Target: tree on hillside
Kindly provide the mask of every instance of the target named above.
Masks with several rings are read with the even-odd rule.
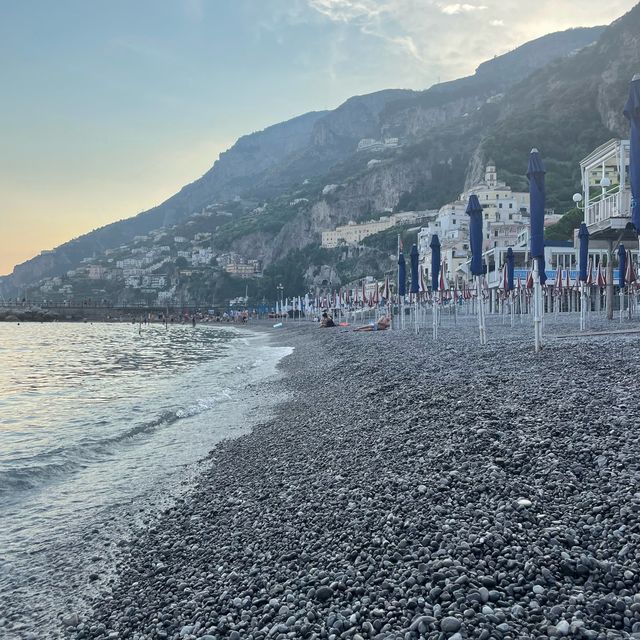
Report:
[[[584,218],[584,214],[581,210],[574,208],[569,211],[556,223],[545,229],[545,240],[571,240],[573,237],[573,233],[580,225]]]

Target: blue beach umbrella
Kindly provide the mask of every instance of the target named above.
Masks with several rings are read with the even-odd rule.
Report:
[[[430,247],[432,252],[431,257],[431,279],[432,291],[434,292],[438,291],[439,285],[439,279],[441,256],[441,245],[437,234],[433,234],[430,243]]]
[[[410,253],[411,276],[410,291],[411,294],[417,294],[419,291],[419,257],[417,245],[413,243]]]
[[[630,122],[631,127],[630,142],[630,163],[629,170],[632,195],[631,217],[637,233],[640,233],[640,74],[636,74],[631,81],[630,86],[629,97],[624,109],[624,115]]]
[[[626,258],[626,251],[624,245],[620,244],[618,248],[619,275],[618,281],[620,289],[624,289],[625,285]]]
[[[589,239],[589,233],[586,225],[584,222],[580,224],[578,235],[579,239],[579,280],[585,282],[587,279],[588,257]]]
[[[404,254],[400,251],[398,258],[398,292],[399,296],[404,297],[406,294],[406,264]]]
[[[530,250],[532,258],[538,258],[544,255],[544,225],[545,203],[545,170],[541,159],[538,150],[534,148],[530,154],[527,173],[529,180],[530,202]]]
[[[510,246],[507,250],[506,260],[507,272],[507,281],[508,291],[513,291],[514,287],[514,265],[515,259],[513,250]]]
[[[544,255],[543,255],[536,258],[538,266],[539,278],[540,284],[544,285],[546,283],[547,279],[545,261]]]
[[[466,213],[470,218],[469,228],[470,240],[470,245],[472,254],[471,263],[471,272],[473,276],[479,276],[484,274],[482,259],[482,225],[483,227],[482,216],[483,210],[476,195],[471,195],[466,209]]]

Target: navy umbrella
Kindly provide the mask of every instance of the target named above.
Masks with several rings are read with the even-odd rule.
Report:
[[[529,180],[530,202],[530,245],[531,257],[537,258],[544,255],[544,225],[545,203],[545,170],[541,159],[538,150],[533,148],[530,154],[527,173]]]
[[[630,164],[629,169],[631,188],[633,197],[631,211],[631,217],[637,233],[640,233],[640,74],[635,74],[630,85],[629,97],[624,109],[624,114],[630,122],[631,127],[630,144]]]
[[[507,272],[507,281],[508,291],[513,291],[514,287],[514,262],[515,262],[513,250],[510,246],[507,250],[506,260]]]
[[[538,257],[537,260],[540,284],[544,285],[547,280],[545,260],[544,255]]]
[[[410,253],[411,274],[410,293],[413,294],[417,294],[419,291],[419,257],[417,245],[413,243]]]
[[[467,215],[470,217],[469,229],[471,253],[472,253],[471,264],[471,274],[474,276],[479,276],[484,274],[482,260],[482,254],[483,234],[482,225],[483,227],[482,216],[483,210],[476,195],[471,195],[466,210]]]
[[[545,202],[545,170],[537,148],[530,151],[527,174],[529,181],[530,205],[530,250],[531,256],[537,263],[537,267],[539,283],[535,284],[534,295],[534,306],[535,352],[539,351],[542,345],[542,317],[543,309],[542,292],[539,285],[543,285],[546,281],[546,274],[544,268],[544,224]]]
[[[626,251],[624,245],[620,244],[618,248],[619,275],[618,281],[620,289],[624,289],[625,285],[626,258]]]
[[[588,257],[589,239],[589,233],[586,225],[584,222],[580,224],[578,235],[579,239],[579,280],[585,282],[587,279]]]
[[[398,294],[402,297],[406,295],[406,264],[404,254],[400,251],[398,258]]]
[[[438,291],[441,256],[441,245],[437,234],[433,234],[430,242],[431,254],[431,281],[432,291],[434,292]]]

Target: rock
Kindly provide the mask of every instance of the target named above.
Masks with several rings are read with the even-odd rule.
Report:
[[[75,627],[80,623],[79,617],[77,613],[72,613],[62,617],[61,621],[64,626],[71,627]]]
[[[440,628],[442,632],[447,633],[454,633],[458,631],[461,627],[461,621],[456,618],[451,616],[447,616],[441,620],[440,624]]]
[[[315,598],[321,602],[325,602],[329,600],[333,597],[333,589],[326,585],[322,585],[316,589]]]

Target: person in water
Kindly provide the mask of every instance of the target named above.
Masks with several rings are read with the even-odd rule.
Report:
[[[355,328],[354,331],[373,331],[384,330],[389,329],[391,324],[391,320],[389,316],[385,316],[380,318],[377,322],[368,324],[360,327]]]
[[[331,316],[325,311],[324,313],[323,311],[322,317],[320,323],[320,328],[328,328],[335,327],[336,325]]]

